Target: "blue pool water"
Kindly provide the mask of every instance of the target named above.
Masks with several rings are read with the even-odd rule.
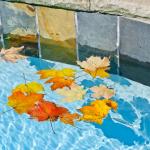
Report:
[[[112,111],[104,121],[102,125],[91,123],[81,122],[77,122],[75,127],[58,122],[53,123],[56,134],[51,131],[50,122],[38,122],[34,120],[30,120],[26,114],[22,115],[19,115],[13,111],[8,112],[0,115],[0,150],[125,150],[150,150],[150,87],[141,84],[122,77],[117,75],[111,75],[111,77],[107,79],[97,79],[93,80],[90,76],[86,75],[81,77],[77,79],[79,84],[83,85],[85,89],[86,89],[95,85],[104,84],[115,89],[116,94],[113,98],[118,104],[118,111],[114,112]],[[36,71],[42,69],[47,69],[53,67],[58,69],[65,67],[70,67],[79,70],[80,75],[85,74],[77,66],[73,66],[56,62],[49,62],[44,60],[40,60],[36,58],[29,58],[26,60],[21,60],[17,63],[13,64],[12,63],[0,62],[0,114],[1,112],[11,109],[4,104],[7,102],[7,98],[11,93],[12,88],[21,83],[24,83],[23,73],[25,74],[27,81],[37,81],[43,84],[44,82],[43,80],[39,80],[39,75],[35,74]],[[63,103],[60,96],[54,92],[50,91],[49,85],[44,85],[45,87],[46,94],[45,98],[63,106],[67,107],[72,112],[76,112],[76,109],[81,107],[92,101],[90,95],[90,91],[87,91],[87,94],[82,101],[78,101],[71,103]]]

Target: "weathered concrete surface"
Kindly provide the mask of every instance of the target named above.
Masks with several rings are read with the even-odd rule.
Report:
[[[76,35],[75,22],[74,13],[73,11],[69,11],[61,9],[55,9],[44,7],[37,7],[38,12],[39,22],[40,32],[42,37],[47,39],[51,39],[58,42],[60,41],[62,45],[62,46],[66,47],[70,47],[75,49],[76,44],[75,43]]]
[[[87,11],[95,11],[112,14],[121,15],[130,17],[134,18],[138,18],[142,20],[149,20],[150,18],[150,1],[148,0],[37,0],[39,1],[31,0],[8,0],[6,1],[19,2],[25,2],[31,4],[35,4],[48,6],[57,7],[68,9],[78,10]]]
[[[6,1],[17,2],[23,2],[31,4],[41,5],[46,6],[51,6],[56,7],[69,9],[82,10],[87,10],[88,7],[89,9],[89,0],[36,0],[38,1],[32,0],[8,0]]]
[[[26,4],[19,4],[4,2],[0,1],[0,14],[2,18],[2,22],[3,26],[4,34],[13,33],[11,34],[24,35],[34,35],[36,34],[35,21],[35,13],[33,13],[29,10],[27,10]]]
[[[78,42],[81,45],[89,46],[101,50],[110,51],[114,51],[116,48],[117,26],[116,27],[117,21],[117,20],[116,16],[106,15],[101,14],[97,13],[86,13],[80,12],[77,14],[78,22],[78,38],[77,36]]]
[[[130,17],[137,18],[144,18],[150,19],[150,1],[148,0],[92,0],[91,3],[91,10],[95,10],[101,12],[113,14],[117,14]]]
[[[120,26],[121,30],[121,46],[120,48],[121,54],[126,55],[133,58],[143,62],[150,62],[150,25],[144,23],[131,20],[125,18],[121,18],[121,22]]]

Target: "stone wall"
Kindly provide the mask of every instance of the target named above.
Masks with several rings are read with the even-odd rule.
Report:
[[[46,6],[63,8],[67,9],[85,11],[95,11],[103,13],[113,14],[127,16],[133,18],[137,18],[141,20],[145,20],[149,21],[150,17],[150,1],[148,0],[37,0],[39,1],[31,0],[8,0],[6,1],[17,2],[23,2],[31,4],[42,5]]]

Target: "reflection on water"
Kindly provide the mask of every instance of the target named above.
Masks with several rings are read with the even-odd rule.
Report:
[[[120,69],[121,75],[133,80],[134,80],[143,84],[150,86],[150,63],[146,63],[142,62],[139,61],[124,55],[121,55],[120,59],[121,65]]]
[[[69,64],[75,64],[76,62],[76,54],[75,49],[73,44],[71,47],[71,43],[74,43],[74,39],[71,39],[67,41],[61,41],[63,42],[48,40],[50,39],[45,39],[41,37],[41,41],[42,57],[44,59],[51,60],[68,63]],[[38,50],[38,46],[37,39],[36,35],[28,35],[24,37],[22,35],[22,37],[15,35],[5,35],[4,37],[6,45],[6,48],[8,48],[12,46],[17,47],[24,45],[25,47],[24,51],[22,51],[22,54],[24,54],[28,56],[31,56],[38,57],[39,53]]]

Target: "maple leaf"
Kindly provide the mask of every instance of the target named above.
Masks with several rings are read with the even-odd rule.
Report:
[[[92,102],[91,103],[92,106],[97,107],[97,108],[102,106],[102,104],[104,104],[108,106],[108,108],[109,106],[111,110],[112,109],[116,111],[118,107],[118,106],[117,102],[116,102],[112,100],[106,99],[102,99],[104,100],[96,100]]]
[[[94,123],[102,124],[103,120],[108,114],[111,109],[112,109],[116,110],[118,106],[117,103],[111,100],[103,99],[105,100],[96,100],[92,102],[89,106],[84,106],[78,110],[83,114],[80,118],[80,120],[91,122],[96,122]]]
[[[95,107],[91,106],[85,106],[79,109],[79,111],[84,115],[80,117],[80,120],[90,122],[94,122],[99,124],[103,124],[102,123],[103,116],[99,115],[101,114],[101,111],[99,109],[95,109]]]
[[[75,70],[70,68],[63,68],[65,69],[57,70],[53,69],[43,70],[38,71],[37,73],[40,74],[40,78],[43,79],[51,78],[56,77],[74,77],[75,75]]]
[[[63,68],[65,69],[58,70],[52,69],[46,70],[42,70],[36,73],[40,74],[40,78],[43,79],[47,79],[48,77],[48,80],[44,83],[53,83],[51,87],[52,90],[57,90],[55,89],[66,87],[70,87],[74,81],[75,74],[75,70],[74,70],[70,68]]]
[[[51,90],[55,90],[59,88],[68,87],[69,87],[73,84],[74,80],[72,79],[66,78],[68,79],[66,79],[62,77],[56,77],[52,78],[45,82],[48,83],[53,83],[51,86]]]
[[[44,87],[42,86],[43,85],[37,82],[33,81],[33,82],[26,83],[24,84],[20,84],[13,89],[12,91],[13,93],[16,92],[21,91],[19,92],[25,93],[29,93],[27,94],[32,93],[39,93],[44,91]]]
[[[27,95],[19,91],[17,92],[12,93],[12,95],[8,97],[8,100],[7,105],[11,107],[13,107],[14,110],[19,114],[26,113],[32,106],[39,101],[43,100],[44,95],[43,94],[31,93]]]
[[[39,121],[44,121],[49,119],[49,116],[47,112],[46,114],[45,110],[44,112],[40,105],[40,103],[36,104],[32,107],[29,109],[27,113],[31,116],[31,119],[37,119]],[[58,119],[53,117],[53,121],[56,120]]]
[[[72,113],[65,113],[64,115],[63,113],[60,117],[60,121],[64,123],[65,124],[69,124],[73,126],[74,126],[74,122],[75,120],[79,119],[80,115],[76,113],[70,114]]]
[[[93,90],[91,91],[95,93],[92,94],[92,97],[97,99],[102,97],[106,99],[110,99],[115,93],[113,89],[110,89],[103,85],[99,85],[101,86],[95,86],[89,89]]]
[[[99,68],[94,71],[86,70],[84,70],[84,71],[91,75],[93,78],[96,78],[97,76],[102,78],[106,78],[110,76],[109,73],[105,72],[109,69],[107,68]]]
[[[61,100],[64,102],[73,102],[79,100],[83,100],[83,98],[86,93],[85,89],[84,91],[83,88],[81,86],[74,84],[73,83],[70,87],[70,88],[65,87],[62,89],[57,89],[56,92],[62,96],[63,96],[65,97]]]
[[[31,116],[31,118],[35,119],[39,121],[46,121],[48,120],[54,122],[52,121],[57,121],[58,119],[65,124],[67,124],[74,125],[74,121],[78,119],[79,118],[79,114],[76,113],[72,114],[71,114],[67,108],[58,106],[54,103],[49,101],[47,101],[43,100],[45,101],[40,101],[31,108],[30,109],[27,113]]]
[[[109,69],[110,63],[109,59],[108,57],[104,57],[103,60],[101,57],[93,56],[92,56],[88,58],[87,57],[86,61],[77,61],[77,64],[83,68],[85,72],[89,73],[93,78],[94,76],[94,78],[98,76],[103,78],[108,77],[109,77],[109,75],[106,71]]]
[[[21,47],[15,48],[16,47],[12,47],[9,49],[5,49],[7,50],[3,49],[1,50],[0,53],[0,60],[3,60],[13,62],[15,63],[18,59],[23,59],[27,57],[22,55],[21,55],[18,53],[24,49],[24,46]]]
[[[39,121],[44,121],[48,120],[52,121],[56,121],[60,116],[61,115],[65,113],[68,113],[69,112],[68,109],[67,109],[63,107],[58,107],[55,103],[48,101],[44,101],[46,100],[38,102],[38,104],[34,105],[27,113],[33,118],[38,120]]]

